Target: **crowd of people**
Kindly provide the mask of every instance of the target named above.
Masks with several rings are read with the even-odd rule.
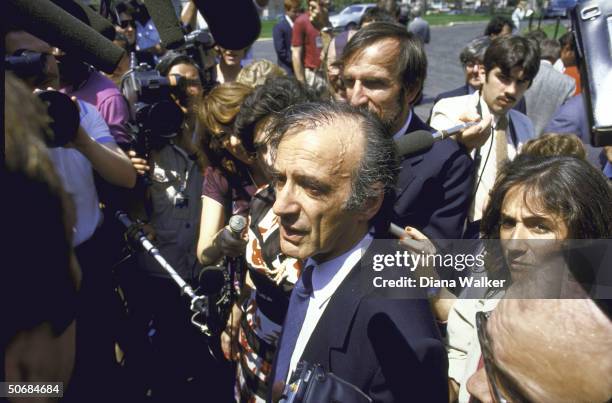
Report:
[[[358,28],[335,33],[328,21],[328,0],[311,0],[305,13],[299,0],[284,0],[285,13],[273,30],[277,61],[250,60],[250,48],[228,49],[203,40],[200,53],[165,49],[145,5],[139,0],[113,1],[108,17],[115,29],[114,43],[126,52],[113,73],[106,74],[16,24],[5,27],[5,56],[41,53],[44,66],[38,71],[8,71],[5,84],[5,179],[20,196],[10,198],[8,230],[11,267],[2,292],[7,320],[1,333],[4,354],[3,379],[9,382],[63,382],[65,402],[277,402],[296,392],[290,385],[309,385],[312,401],[420,402],[607,402],[612,396],[612,326],[609,300],[592,291],[612,286],[606,270],[589,272],[568,257],[562,242],[573,240],[606,240],[612,238],[612,147],[593,147],[580,82],[575,38],[570,32],[556,41],[540,30],[523,34],[518,28],[526,13],[522,1],[511,18],[498,16],[459,52],[465,85],[437,95],[427,122],[413,111],[421,101],[428,68],[425,46],[431,34],[418,6],[409,25],[398,23],[399,14],[380,6],[367,9]],[[484,269],[450,275],[496,278],[501,285],[478,290],[463,287],[427,286],[404,298],[384,298],[372,286],[372,259],[382,241],[416,254],[426,244],[431,251],[485,253]],[[136,239],[141,233],[192,288],[210,289],[203,271],[223,273],[223,289],[208,291],[208,332],[194,325],[189,303],[169,272]],[[55,126],[40,95],[49,91],[63,93],[79,118],[66,143],[50,146]],[[166,91],[154,92],[159,99],[131,99],[125,88],[137,65],[169,83]],[[466,123],[459,133],[405,153],[399,145],[416,133],[442,131]],[[301,372],[310,363],[333,375],[335,397],[315,394],[316,382]],[[191,0],[177,17],[186,34],[198,29],[202,19]],[[533,291],[542,275],[565,274],[560,293]],[[117,210],[125,211],[134,223],[127,231],[113,218]],[[401,242],[392,241],[391,223],[402,228]],[[448,274],[427,266],[428,276],[448,279]],[[247,225],[237,230],[231,219],[244,216]]]

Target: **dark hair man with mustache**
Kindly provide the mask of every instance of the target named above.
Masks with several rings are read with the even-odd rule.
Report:
[[[504,161],[513,159],[521,145],[535,136],[533,124],[526,115],[512,109],[530,86],[539,69],[539,49],[524,38],[515,36],[496,38],[486,51],[480,70],[484,82],[480,91],[473,94],[441,100],[432,111],[431,126],[438,130],[447,129],[464,121],[481,120],[477,130],[464,132],[455,139],[461,143],[470,151],[475,163],[476,172],[474,198],[469,213],[467,235],[471,237],[477,235],[478,224],[488,200],[488,194],[494,183],[498,168]]]

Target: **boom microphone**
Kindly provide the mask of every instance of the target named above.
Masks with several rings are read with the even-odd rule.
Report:
[[[82,3],[81,0],[50,0],[54,3],[98,32],[111,41],[115,39],[116,32],[114,27],[111,22],[103,17],[88,6]]]
[[[78,55],[86,62],[107,73],[112,73],[119,63],[124,54],[123,50],[90,27],[48,0],[8,0],[3,3],[7,6],[6,14],[13,24],[42,39],[70,54]]]
[[[217,44],[223,48],[233,50],[238,50],[246,48],[252,45],[257,39],[261,31],[261,24],[257,10],[254,4],[253,0],[224,0],[220,1],[204,0],[193,0],[197,8],[202,14],[208,25],[211,33]]]
[[[174,49],[178,48],[184,44],[184,35],[180,24],[173,6],[170,0],[144,0],[145,5],[153,21],[158,32],[163,46],[167,49]]]

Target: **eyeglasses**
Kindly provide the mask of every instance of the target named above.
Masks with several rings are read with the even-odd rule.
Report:
[[[482,64],[482,63],[478,61],[473,61],[473,60],[464,64],[464,66],[466,69],[470,69],[470,70],[474,68],[475,67],[477,67]]]
[[[491,312],[476,312],[476,324],[478,337],[483,357],[486,374],[495,403],[526,403],[530,402],[517,387],[515,381],[501,370],[495,363],[493,356],[493,350],[491,345],[491,341],[487,332],[487,323]]]
[[[136,24],[134,20],[132,19],[128,19],[130,20],[123,20],[119,21],[119,26],[123,29],[125,29],[129,27],[127,26],[134,28],[136,27]]]

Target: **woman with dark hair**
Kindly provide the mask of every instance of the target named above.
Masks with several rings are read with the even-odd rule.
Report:
[[[484,241],[486,275],[491,280],[504,280],[504,287],[488,289],[483,299],[458,299],[451,308],[448,318],[448,345],[449,373],[451,392],[458,393],[459,402],[466,402],[470,399],[465,383],[477,369],[481,353],[476,332],[475,319],[476,311],[493,311],[509,285],[524,278],[528,273],[548,267],[556,268],[553,259],[561,257],[562,249],[556,241],[571,239],[602,239],[612,237],[612,191],[603,175],[584,160],[565,156],[537,156],[521,154],[502,168],[493,187],[481,224],[481,237]]]

